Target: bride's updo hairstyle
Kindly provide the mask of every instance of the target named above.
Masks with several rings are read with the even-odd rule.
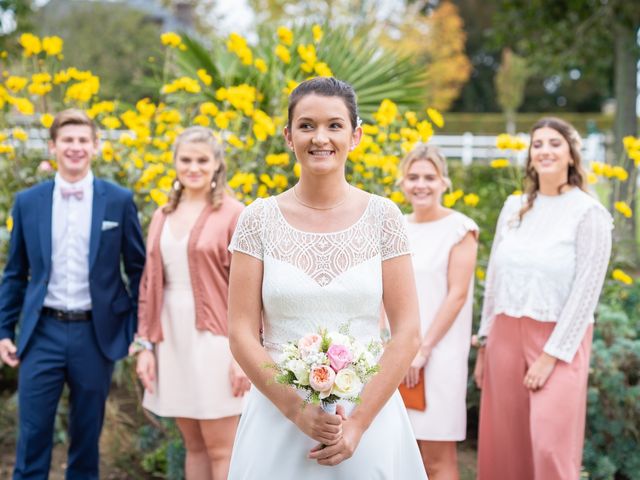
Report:
[[[567,141],[572,161],[568,168],[568,179],[566,184],[560,186],[559,193],[565,185],[570,185],[586,191],[586,174],[581,164],[582,160],[580,151],[582,143],[580,136],[575,128],[569,123],[557,117],[544,117],[537,121],[532,127],[530,133],[531,139],[528,151],[525,172],[525,177],[524,181],[527,198],[527,202],[521,209],[519,213],[519,220],[521,221],[524,215],[532,208],[540,187],[539,179],[537,173],[532,165],[531,150],[533,136],[536,130],[543,128],[551,128],[560,134]]]
[[[302,98],[308,95],[315,95],[327,97],[340,97],[344,102],[349,112],[351,125],[354,130],[358,127],[359,121],[356,96],[354,89],[350,84],[332,77],[315,77],[315,78],[304,81],[297,86],[291,93],[289,97],[288,108],[288,117],[287,128],[291,131],[291,124],[295,107]]]

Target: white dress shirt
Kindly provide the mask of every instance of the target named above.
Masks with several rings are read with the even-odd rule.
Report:
[[[44,306],[61,310],[91,310],[91,300],[89,286],[89,247],[92,218],[93,190],[93,175],[90,170],[83,179],[74,183],[67,182],[59,174],[55,175],[52,207],[52,264],[47,293],[44,300]],[[62,189],[83,190],[83,197],[80,201],[74,196],[64,199],[62,195]]]
[[[512,317],[529,317],[542,322],[555,322],[556,326],[543,349],[547,354],[570,363],[589,324],[594,322],[594,313],[603,284],[611,251],[611,231],[613,227],[611,215],[595,198],[577,188],[567,192],[556,196],[537,195],[532,208],[518,222],[518,212],[526,201],[526,196],[511,196],[507,200],[499,218],[489,263],[481,323],[479,334],[485,336],[489,334],[495,316],[502,313]]]

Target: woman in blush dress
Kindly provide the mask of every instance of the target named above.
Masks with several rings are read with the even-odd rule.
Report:
[[[478,475],[479,480],[574,480],[580,477],[586,410],[587,382],[595,310],[604,280],[611,250],[612,219],[606,209],[586,191],[586,176],[581,166],[580,137],[571,125],[557,118],[543,118],[533,125],[526,167],[526,195],[508,197],[500,214],[490,257],[478,344],[480,348],[475,370],[476,381],[482,389],[479,436]]]
[[[345,179],[346,156],[360,141],[355,94],[350,85],[335,79],[319,77],[298,84],[289,98],[288,123],[283,134],[302,168],[297,185],[277,197],[257,200],[242,213],[230,247],[233,251],[229,298],[230,342],[233,354],[256,387],[249,393],[234,447],[229,478],[233,480],[281,480],[426,479],[426,474],[397,388],[418,348],[419,330],[418,308],[414,282],[405,281],[413,276],[405,227],[400,210],[390,201],[352,187]],[[272,370],[263,367],[281,358],[282,347],[322,328],[334,330],[347,323],[352,336],[364,344],[379,338],[378,320],[383,298],[393,335],[379,361],[380,370],[363,389],[359,405],[339,405],[337,415],[324,412],[319,406],[305,405],[295,389],[275,383]]]
[[[230,255],[227,248],[243,205],[226,193],[226,169],[221,142],[211,130],[201,127],[189,127],[177,138],[174,147],[174,159],[177,178],[168,204],[156,211],[150,224],[147,245],[147,261],[140,286],[139,315],[137,372],[145,388],[143,407],[160,416],[175,417],[186,447],[186,479],[223,479],[227,477],[230,457],[242,403],[242,395],[249,387],[248,380],[232,357],[227,338],[227,301]]]
[[[418,381],[420,370],[424,369],[424,385],[427,402],[426,411],[408,410],[409,415],[425,466],[431,480],[459,478],[457,465],[456,442],[466,438],[466,400],[469,346],[472,326],[473,274],[476,260],[478,227],[474,221],[460,213],[444,207],[441,203],[442,195],[451,185],[447,172],[446,160],[436,147],[419,143],[400,163],[401,176],[400,185],[406,198],[411,204],[413,212],[406,217],[420,309],[421,326],[423,334],[420,350],[414,359],[405,380],[406,386],[413,387]]]

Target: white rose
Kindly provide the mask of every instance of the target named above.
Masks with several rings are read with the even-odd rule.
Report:
[[[336,375],[333,388],[332,393],[341,398],[352,398],[357,397],[363,388],[363,384],[358,377],[355,371],[349,368],[346,368],[339,371]]]
[[[327,335],[331,341],[331,344],[336,344],[340,345],[347,346],[347,347],[351,345],[351,341],[349,337],[347,336],[334,331],[332,331],[327,334]]]
[[[293,372],[299,384],[303,386],[309,385],[309,371],[307,366],[305,362],[301,360],[297,359],[292,359],[287,362],[286,368],[292,372]]]

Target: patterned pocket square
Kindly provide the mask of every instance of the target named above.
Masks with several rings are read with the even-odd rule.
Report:
[[[119,223],[118,222],[110,221],[103,221],[102,223],[101,230],[104,231],[112,229],[118,227]]]

